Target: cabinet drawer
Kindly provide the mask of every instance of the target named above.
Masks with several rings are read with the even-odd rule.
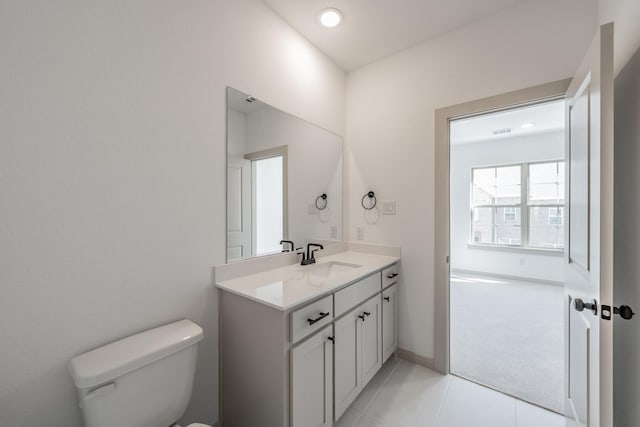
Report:
[[[388,267],[382,271],[382,290],[393,284],[396,283],[399,277],[399,267],[397,263],[389,267]]]
[[[333,296],[329,295],[313,303],[303,307],[291,313],[291,342],[294,343],[305,337],[315,331],[330,323],[333,319]]]
[[[346,312],[353,307],[361,303],[381,290],[380,273],[376,273],[355,283],[335,293],[335,317],[338,317]]]

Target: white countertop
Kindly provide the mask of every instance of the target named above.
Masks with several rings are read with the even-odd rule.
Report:
[[[345,251],[318,259],[316,264],[305,266],[298,264],[289,265],[216,283],[217,288],[248,298],[276,309],[285,311],[303,303],[332,292],[348,284],[389,266],[398,261],[399,257],[352,251]],[[326,277],[311,272],[322,264],[336,262],[360,266]]]

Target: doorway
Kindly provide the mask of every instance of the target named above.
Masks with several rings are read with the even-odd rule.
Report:
[[[450,122],[450,235],[451,242],[450,313],[450,373],[558,413],[562,413],[564,404],[563,311],[564,198],[565,187],[564,146],[564,99],[559,99],[456,119]]]
[[[251,161],[252,171],[252,222],[253,226],[252,253],[257,256],[280,251],[280,241],[284,235],[283,230],[284,199],[283,188],[283,155],[277,155],[272,157],[256,159]]]
[[[558,413],[563,412],[564,344],[563,318],[564,190],[564,96],[569,81],[562,81],[439,110],[436,114],[436,157],[448,158],[447,164],[437,164],[436,177],[436,256],[445,262],[436,262],[436,312],[435,367],[443,373],[450,373]]]

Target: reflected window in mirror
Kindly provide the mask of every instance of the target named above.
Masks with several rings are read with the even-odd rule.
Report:
[[[258,256],[281,251],[280,241],[287,235],[284,223],[284,213],[287,209],[285,195],[286,189],[286,147],[281,147],[281,153],[273,155],[256,153],[249,154],[245,157],[251,161],[252,181],[252,201],[251,205],[252,233],[252,254]]]

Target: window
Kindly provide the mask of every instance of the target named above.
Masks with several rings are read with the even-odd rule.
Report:
[[[512,222],[516,220],[516,209],[514,208],[505,208],[504,211],[504,221],[507,222]]]
[[[472,199],[473,223],[472,227],[475,243],[509,245],[521,245],[521,229],[520,218],[522,197],[521,184],[521,165],[510,166],[473,169],[472,174]]]
[[[545,163],[536,163],[528,165],[529,174],[528,179],[528,193],[529,217],[528,246],[537,248],[560,249],[564,248],[564,229],[563,225],[564,209],[564,192],[565,188],[564,175],[564,162],[549,162]]]
[[[562,225],[563,223],[563,212],[562,208],[551,208],[553,209],[549,209],[549,213],[548,222],[549,225]]]
[[[554,249],[563,249],[564,243],[564,161],[534,163],[478,168],[472,169],[472,194],[471,201],[472,223],[472,243],[517,247],[524,247]]]

